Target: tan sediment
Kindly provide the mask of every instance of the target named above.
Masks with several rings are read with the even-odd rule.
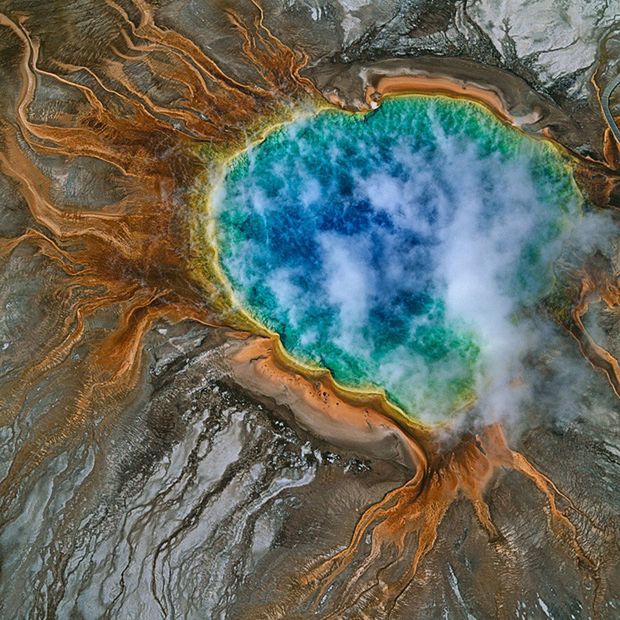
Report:
[[[400,463],[415,472],[416,480],[426,471],[428,461],[424,444],[429,440],[429,432],[402,419],[400,426],[393,418],[394,414],[380,410],[385,398],[375,398],[373,403],[373,395],[353,394],[344,399],[325,372],[322,377],[309,378],[306,373],[294,372],[287,363],[281,362],[276,343],[271,338],[251,337],[233,343],[228,354],[230,371],[237,383],[249,391],[271,399],[279,405],[286,405],[291,409],[297,424],[319,438],[353,450],[361,450],[363,454],[383,460]],[[370,401],[364,404],[363,399]]]
[[[458,98],[466,98],[483,104],[488,107],[498,116],[508,122],[514,123],[515,119],[508,110],[506,102],[497,90],[491,90],[479,85],[442,76],[418,75],[387,75],[379,78],[376,86],[368,85],[365,92],[365,98],[368,105],[375,108],[379,98],[389,95],[414,94],[430,94],[441,95]]]

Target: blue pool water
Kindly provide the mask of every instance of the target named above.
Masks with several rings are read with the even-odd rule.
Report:
[[[213,199],[220,264],[232,287],[236,303],[270,329],[280,334],[286,350],[303,364],[330,369],[337,381],[349,387],[385,390],[388,397],[410,415],[429,421],[443,420],[458,407],[488,391],[505,389],[518,375],[520,353],[529,335],[523,323],[524,310],[535,305],[550,285],[552,263],[559,253],[561,240],[582,204],[567,161],[553,146],[507,127],[478,104],[440,97],[418,96],[386,100],[378,110],[362,116],[327,110],[279,128],[233,161]]]

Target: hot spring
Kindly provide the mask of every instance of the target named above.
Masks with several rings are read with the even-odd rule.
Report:
[[[498,415],[514,404],[524,353],[539,336],[531,316],[553,282],[553,266],[584,202],[573,180],[571,163],[552,143],[531,137],[507,125],[477,103],[443,97],[413,96],[388,99],[373,113],[354,114],[333,110],[321,111],[275,129],[266,138],[233,159],[212,196],[219,264],[232,289],[233,303],[269,330],[279,334],[286,351],[307,367],[328,369],[338,383],[348,388],[381,391],[410,417],[438,423],[469,403],[484,401]]]

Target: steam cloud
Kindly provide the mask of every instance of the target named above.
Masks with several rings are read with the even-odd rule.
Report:
[[[280,334],[289,351],[306,362],[328,367],[343,384],[382,388],[407,412],[431,423],[447,418],[469,395],[474,395],[484,418],[505,419],[516,415],[529,392],[522,360],[539,345],[544,322],[524,318],[552,284],[552,266],[569,238],[600,228],[598,219],[581,215],[582,199],[572,181],[567,163],[550,145],[519,135],[473,104],[430,98],[388,100],[378,111],[362,119],[339,114],[324,114],[300,121],[278,132],[240,159],[227,176],[216,203],[223,265],[241,303]]]

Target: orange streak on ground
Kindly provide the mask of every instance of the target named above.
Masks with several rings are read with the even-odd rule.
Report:
[[[592,304],[603,302],[609,310],[620,308],[620,279],[617,275],[613,277],[605,271],[594,267],[583,273],[578,301],[572,310],[571,315],[576,328],[569,330],[578,341],[581,351],[594,367],[604,372],[616,396],[620,397],[620,364],[616,358],[593,338],[585,326],[583,320]]]
[[[439,527],[452,504],[461,496],[470,501],[481,525],[493,542],[502,537],[493,522],[485,496],[490,483],[502,469],[517,471],[537,486],[549,506],[551,525],[558,536],[572,548],[577,558],[591,570],[593,565],[578,543],[575,526],[557,506],[558,497],[566,499],[546,476],[542,474],[521,454],[510,449],[501,427],[497,424],[485,428],[476,437],[466,437],[458,447],[442,458],[437,455],[429,465],[422,484],[408,483],[390,492],[379,502],[368,509],[357,524],[349,546],[308,571],[300,587],[316,610],[329,588],[334,587],[331,597],[339,602],[324,618],[337,618],[354,611],[361,615],[389,614],[403,595],[413,584],[421,563],[436,543]],[[387,569],[401,575],[390,580]],[[373,573],[372,569],[382,562],[384,567]],[[374,591],[374,604],[370,596]]]
[[[613,170],[620,170],[620,145],[613,134],[610,128],[606,128],[604,133],[603,144],[603,149],[606,165]],[[620,123],[620,116],[618,119],[618,123]]]
[[[67,359],[78,344],[84,349],[69,376],[75,382],[59,402],[53,403],[17,450],[7,475],[0,483],[0,503],[9,506],[22,480],[46,459],[96,426],[111,425],[122,411],[122,402],[137,384],[142,365],[142,342],[155,321],[213,323],[212,312],[189,277],[188,190],[205,164],[195,155],[196,139],[226,145],[242,142],[261,120],[294,101],[308,97],[311,83],[298,75],[305,58],[278,41],[262,24],[262,12],[249,27],[233,12],[228,13],[232,26],[245,43],[248,67],[261,77],[262,86],[246,85],[226,74],[192,42],[176,32],[156,27],[149,6],[141,0],[132,0],[140,21],[136,25],[119,5],[111,0],[106,2],[123,17],[123,42],[155,74],[162,74],[185,95],[189,110],[157,103],[150,94],[143,92],[121,61],[110,56],[96,68],[79,66],[62,59],[46,59],[66,75],[40,68],[40,46],[25,29],[26,19],[15,21],[0,13],[0,28],[21,45],[22,53],[18,67],[21,83],[17,96],[14,121],[0,125],[0,170],[14,181],[32,217],[32,228],[18,238],[0,240],[0,255],[6,258],[23,244],[29,244],[59,268],[58,312],[60,333],[48,333],[48,348],[10,384],[0,387],[3,416],[9,419],[18,416],[30,391],[52,370],[75,365]],[[116,169],[108,181],[122,189],[123,199],[99,209],[63,206],[62,191],[40,166],[39,156],[52,154],[71,161],[80,155],[109,163]],[[60,88],[71,88],[81,95],[74,113],[56,113],[51,121],[40,122],[30,117],[39,77],[55,80]],[[89,329],[89,320],[104,314],[115,324],[104,332]],[[127,54],[115,52],[118,58],[127,59]]]
[[[235,346],[230,357],[232,372],[238,382],[247,387],[294,409],[296,420],[302,427],[312,430],[313,434],[342,446],[360,447],[381,458],[398,461],[416,471],[416,483],[427,464],[427,458],[421,442],[427,441],[427,433],[421,430],[417,439],[406,432],[391,418],[371,406],[365,407],[349,403],[334,392],[326,381],[314,381],[279,364],[272,340],[265,338],[251,338]]]
[[[497,92],[474,84],[453,79],[448,77],[401,75],[381,77],[375,87],[368,86],[365,94],[366,102],[370,105],[376,104],[377,98],[389,95],[413,93],[439,94],[453,97],[471,99],[487,106],[505,121],[511,122],[512,118],[506,107],[506,103]]]

